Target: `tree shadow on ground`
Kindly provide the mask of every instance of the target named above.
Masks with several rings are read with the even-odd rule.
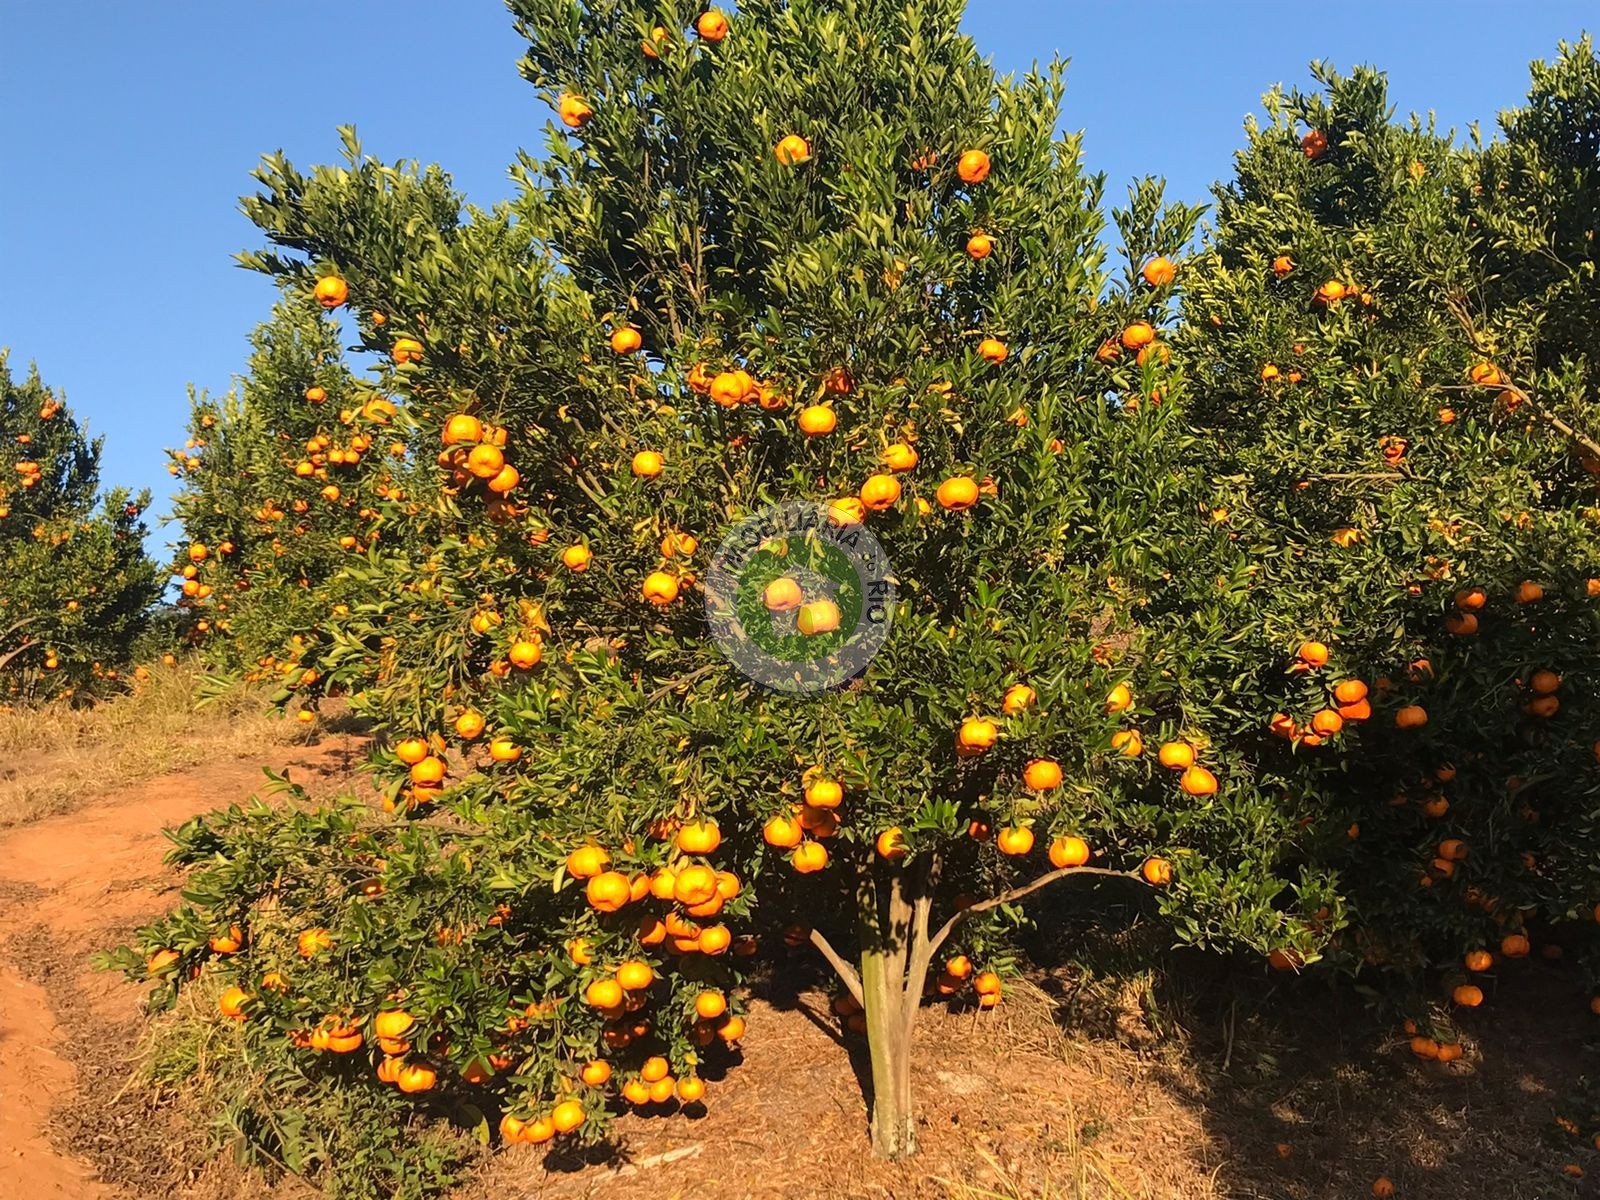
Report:
[[[1487,996],[1482,1007],[1449,1013],[1465,1053],[1457,1062],[1441,1063],[1416,1059],[1396,1019],[1380,1019],[1367,994],[1315,970],[1299,975],[1271,972],[1264,964],[1161,948],[1169,932],[1133,907],[1089,923],[1043,923],[1033,951],[1042,968],[1037,982],[1056,1001],[1056,1022],[1072,1037],[1114,1038],[1156,1065],[1162,1086],[1197,1114],[1210,1140],[1219,1194],[1244,1200],[1314,1200],[1370,1196],[1376,1179],[1388,1177],[1403,1200],[1519,1200],[1600,1195],[1600,1069],[1587,993],[1575,968],[1536,959],[1503,963],[1478,980]]]

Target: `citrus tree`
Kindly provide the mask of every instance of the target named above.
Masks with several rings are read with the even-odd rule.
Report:
[[[621,1105],[703,1104],[702,1069],[744,1036],[743,966],[765,947],[811,948],[838,980],[837,1010],[870,1051],[873,1150],[895,1158],[914,1151],[915,1020],[927,998],[991,1008],[1000,1002],[1026,897],[1084,906],[1086,878],[1157,904],[1184,942],[1245,948],[1285,968],[1327,959],[1418,969],[1528,924],[1522,913],[1581,852],[1520,812],[1530,784],[1579,822],[1583,794],[1537,772],[1588,766],[1563,681],[1583,666],[1588,524],[1563,489],[1584,486],[1570,443],[1496,415],[1534,392],[1483,338],[1486,216],[1474,208],[1476,160],[1422,127],[1391,122],[1377,75],[1327,76],[1327,96],[1276,96],[1218,203],[1214,236],[1194,262],[1181,259],[1197,216],[1141,182],[1109,231],[1073,138],[1058,139],[1060,70],[998,80],[962,35],[954,1],[749,3],[734,16],[685,4],[514,0],[527,77],[556,114],[544,152],[518,159],[519,196],[489,212],[467,209],[438,169],[348,157],[308,174],[270,158],[245,209],[272,244],[245,261],[275,277],[304,314],[344,309],[395,405],[406,483],[372,504],[384,535],[341,570],[298,680],[345,691],[383,735],[372,762],[390,817],[352,806],[241,809],[174,834],[190,903],[111,959],[168,999],[197,972],[269,1081],[237,1106],[236,1127],[289,1162],[315,1123],[294,1095],[330,1087],[490,1124],[506,1142],[595,1141]]]
[[[89,439],[61,398],[44,384],[35,368],[18,384],[0,352],[0,592],[0,686],[8,700],[36,700],[53,696],[89,695],[115,684],[132,660],[160,591],[156,570],[142,547],[147,531],[140,518],[150,498],[119,488],[101,495],[99,469],[102,439]]]
[[[1593,116],[1566,109],[1526,146],[1527,115],[1507,118],[1507,141],[1463,150],[1419,121],[1394,121],[1381,75],[1364,69],[1346,77],[1316,67],[1323,91],[1269,94],[1267,125],[1251,126],[1232,181],[1218,191],[1213,236],[1186,273],[1181,353],[1188,364],[1197,445],[1211,474],[1213,520],[1228,532],[1258,619],[1242,633],[1256,672],[1235,682],[1234,743],[1258,742],[1253,769],[1279,778],[1299,821],[1289,851],[1336,873],[1352,927],[1333,941],[1331,958],[1354,970],[1392,972],[1413,989],[1429,967],[1459,1005],[1482,1002],[1477,973],[1529,951],[1529,936],[1590,911],[1596,891],[1594,701],[1582,683],[1596,668],[1595,509],[1586,456],[1593,413],[1583,396],[1589,329],[1564,321],[1565,303],[1528,221],[1528,178],[1520,204],[1497,182],[1505,171],[1594,136]],[[1296,969],[1315,957],[1304,944],[1280,948],[1273,965]],[[1537,70],[1533,112],[1551,109]],[[1422,1032],[1418,1052],[1437,1053],[1439,1040]]]
[[[298,686],[314,686],[297,663],[336,599],[335,584],[340,568],[382,537],[379,504],[404,501],[405,433],[396,427],[397,407],[349,368],[341,352],[338,323],[319,304],[307,305],[281,303],[252,336],[252,353],[239,386],[219,401],[203,393],[192,396],[189,437],[183,447],[169,451],[169,471],[183,483],[173,507],[186,539],[175,565],[186,636],[220,669],[244,668],[251,679],[279,676]]]

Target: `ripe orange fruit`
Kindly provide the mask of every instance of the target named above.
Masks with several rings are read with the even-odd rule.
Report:
[[[1395,1195],[1395,1186],[1387,1176],[1381,1176],[1373,1182],[1371,1190],[1372,1195],[1380,1200],[1385,1200]],[[1308,158],[1313,156],[1308,151]]]
[[[394,1082],[396,1087],[403,1093],[414,1094],[430,1090],[437,1084],[437,1073],[434,1068],[420,1063],[409,1063],[399,1069]]]
[[[1454,594],[1453,600],[1457,608],[1463,611],[1478,611],[1484,608],[1487,602],[1487,595],[1483,588],[1472,587],[1457,590]]]
[[[213,935],[209,938],[208,943],[211,950],[218,954],[225,955],[237,952],[243,944],[244,936],[242,929],[237,924],[231,925],[225,933]]]
[[[1141,868],[1141,875],[1151,886],[1164,886],[1170,883],[1172,878],[1172,865],[1166,860],[1159,857],[1151,857],[1144,862]]]
[[[1404,729],[1419,728],[1427,724],[1428,716],[1426,709],[1419,705],[1407,705],[1397,710],[1395,714],[1395,724],[1397,728]]]
[[[1090,857],[1090,848],[1084,839],[1074,836],[1061,836],[1053,840],[1048,851],[1049,860],[1053,867],[1060,869],[1084,865]]]
[[[1002,704],[1002,711],[1008,715],[1016,715],[1031,707],[1036,701],[1037,695],[1034,689],[1024,684],[1014,684],[1006,691]]]
[[[992,337],[987,337],[981,340],[977,348],[978,355],[986,361],[997,365],[1005,361],[1009,354],[1008,348],[1004,342]]]
[[[1302,644],[1297,651],[1297,656],[1302,663],[1314,668],[1321,667],[1328,662],[1330,652],[1325,644],[1315,641],[1309,641]]]
[[[1124,757],[1137,757],[1142,754],[1143,746],[1142,737],[1137,730],[1123,730],[1112,735],[1111,742],[1112,749],[1116,750]]]
[[[483,443],[473,447],[467,457],[466,465],[469,472],[477,478],[487,480],[495,478],[505,467],[504,453],[495,445]]]
[[[999,996],[1002,991],[1002,982],[998,974],[992,971],[986,971],[976,976],[973,981],[974,991],[981,996]]]
[[[406,1010],[390,1010],[377,1013],[373,1020],[373,1032],[379,1039],[402,1039],[413,1029],[416,1023],[414,1017]]]
[[[983,150],[971,149],[963,153],[958,160],[957,173],[960,179],[967,184],[978,184],[987,178],[991,169],[991,160]]]
[[[1143,321],[1135,321],[1124,328],[1120,336],[1122,346],[1128,349],[1138,350],[1152,343],[1155,338],[1155,332],[1153,327],[1150,323]]]
[[[898,472],[908,471],[914,468],[919,460],[919,456],[915,448],[904,442],[897,442],[888,446],[883,453],[882,461],[890,470]]]
[[[803,839],[803,832],[799,823],[789,816],[780,814],[769,819],[763,827],[763,838],[766,843],[778,848],[792,848],[799,845]]]
[[[827,865],[828,857],[826,849],[818,842],[806,842],[796,847],[791,857],[792,863],[796,871],[802,874],[816,873]]]
[[[811,437],[824,436],[834,431],[837,424],[837,415],[831,406],[823,404],[815,404],[802,409],[797,418],[797,425],[803,433]]]
[[[1530,688],[1538,695],[1550,695],[1554,693],[1560,688],[1562,681],[1561,676],[1553,671],[1546,669],[1541,669],[1534,672],[1530,679]]]
[[[1144,265],[1141,273],[1145,282],[1152,287],[1164,287],[1169,285],[1175,280],[1176,266],[1170,259],[1160,256],[1152,259]]]
[[[989,256],[993,249],[993,239],[987,234],[980,232],[976,232],[970,236],[966,245],[966,252],[973,260],[980,260]]]
[[[1523,934],[1510,934],[1503,938],[1500,945],[1500,950],[1503,957],[1510,958],[1524,957],[1528,955],[1530,948],[1529,939]]]
[[[685,1104],[697,1103],[703,1100],[706,1090],[706,1085],[699,1077],[690,1075],[677,1082],[677,1093],[679,1100]]]
[[[580,97],[570,94],[563,94],[558,97],[557,109],[559,118],[567,128],[578,129],[587,124],[593,115],[592,107]]]
[[[712,868],[697,864],[686,867],[675,876],[673,883],[673,898],[683,905],[699,905],[710,901],[717,893],[717,874]]]
[[[1304,134],[1300,140],[1301,149],[1308,159],[1315,159],[1321,156],[1328,148],[1328,140],[1325,134],[1319,130],[1313,129]]]
[[[641,590],[645,600],[659,607],[669,604],[676,599],[679,593],[679,581],[675,576],[663,571],[655,571],[647,575],[643,582]]]
[[[1063,773],[1059,764],[1053,760],[1037,759],[1026,764],[1023,775],[1026,786],[1035,791],[1048,791],[1060,786],[1063,779]]]
[[[411,781],[415,784],[423,786],[432,786],[441,783],[446,774],[446,765],[442,759],[432,755],[428,755],[412,765],[409,774]]]
[[[830,809],[837,808],[842,800],[843,792],[841,785],[835,781],[825,778],[817,778],[805,788],[805,803],[813,807]]]
[[[898,827],[891,827],[879,833],[875,843],[876,852],[880,857],[891,861],[903,858],[908,851],[902,830]]]
[[[1196,765],[1187,768],[1180,778],[1180,789],[1192,796],[1210,796],[1217,792],[1218,782],[1213,773],[1203,767]]]
[[[714,402],[724,407],[734,407],[744,402],[755,389],[754,379],[743,369],[718,373],[710,384],[709,393]]]
[[[599,1009],[614,1008],[622,1003],[625,997],[622,986],[614,979],[603,978],[592,981],[586,988],[584,995],[585,1003],[591,1007]]]
[[[468,414],[455,414],[448,418],[441,435],[442,443],[448,446],[469,443],[479,443],[483,437],[483,428],[481,422],[475,417]]]
[[[602,1086],[608,1082],[612,1075],[612,1069],[610,1064],[603,1060],[597,1059],[589,1062],[582,1068],[581,1075],[582,1081],[589,1086],[598,1087]]]
[[[326,400],[327,394],[325,389],[319,386],[307,387],[303,397],[310,403],[315,405],[323,403]]]
[[[610,864],[610,855],[604,848],[593,844],[587,844],[574,850],[566,857],[566,872],[574,878],[583,879],[591,878],[605,870]]]
[[[707,855],[713,853],[721,843],[722,837],[718,826],[715,821],[706,820],[683,825],[677,833],[676,842],[677,848],[686,854],[699,855]]]
[[[1340,681],[1335,685],[1333,692],[1335,700],[1342,705],[1353,705],[1366,698],[1369,690],[1364,682],[1354,679]]]
[[[1409,1046],[1412,1053],[1417,1057],[1425,1059],[1437,1059],[1439,1051],[1439,1044],[1432,1039],[1422,1036],[1414,1036],[1410,1039]]]
[[[1184,741],[1176,741],[1163,744],[1158,751],[1158,761],[1164,767],[1175,770],[1186,770],[1195,764],[1196,756],[1193,746]]]
[[[1482,1004],[1484,997],[1480,988],[1469,984],[1463,984],[1454,988],[1452,992],[1452,999],[1455,1004],[1464,1007],[1476,1007]]]
[[[1481,972],[1489,970],[1494,962],[1492,956],[1487,950],[1477,949],[1467,953],[1464,959],[1464,963],[1468,970],[1476,972]]]
[[[948,511],[963,511],[970,508],[978,502],[979,490],[977,482],[969,476],[954,476],[941,483],[936,492],[936,501]]]
[[[816,636],[836,631],[839,627],[841,616],[838,606],[833,600],[824,598],[804,604],[799,609],[796,622],[798,631],[804,636]]]
[[[580,1101],[569,1099],[558,1104],[552,1111],[550,1119],[557,1133],[568,1133],[583,1125],[586,1119],[586,1113]]]
[[[581,573],[587,569],[593,557],[592,553],[585,545],[578,544],[566,548],[561,555],[561,560],[566,567],[576,573]]]
[[[618,966],[616,973],[617,982],[627,991],[639,991],[649,987],[654,981],[654,972],[648,964],[640,960],[628,960]]]
[[[982,752],[992,747],[998,739],[998,728],[995,723],[985,718],[966,718],[957,732],[958,748],[971,752]]]
[[[326,276],[318,280],[314,288],[314,297],[323,308],[330,310],[340,307],[347,302],[349,292],[347,282],[338,276]]]
[[[1023,856],[1031,852],[1035,843],[1035,836],[1031,828],[1024,826],[1012,826],[1001,829],[997,835],[996,844],[1001,853],[1010,856]]]
[[[1293,271],[1295,265],[1290,255],[1279,255],[1273,259],[1271,269],[1274,275],[1281,279]]]
[[[244,1006],[251,1000],[250,995],[242,989],[236,986],[230,986],[219,995],[218,1004],[221,1014],[231,1019],[240,1020],[245,1020]]]
[[[871,475],[863,484],[859,494],[861,502],[869,511],[880,512],[887,510],[899,499],[902,490],[900,482],[892,475],[884,474]]]
[[[1261,367],[1260,376],[1263,382],[1269,382],[1278,378],[1281,374],[1280,368],[1270,362]]]
[[[619,355],[631,354],[639,349],[642,344],[642,337],[639,331],[631,326],[624,325],[616,328],[612,333],[610,339],[610,345],[613,351]]]
[[[715,9],[710,9],[700,15],[696,23],[696,31],[701,38],[708,42],[717,43],[723,40],[729,32],[729,23],[725,15]]]
[[[713,1020],[722,1016],[727,1011],[727,1003],[724,993],[715,989],[709,989],[699,993],[695,1000],[695,1011],[702,1020]]]
[[[1457,612],[1446,617],[1444,623],[1446,631],[1454,636],[1466,637],[1475,635],[1479,629],[1479,619],[1473,612]]]
[[[636,453],[631,459],[631,470],[635,476],[643,478],[655,478],[661,475],[664,469],[664,458],[659,452],[644,450]]]
[[[632,900],[632,891],[629,879],[619,872],[607,870],[591,877],[585,886],[585,895],[589,905],[597,911],[605,913],[616,912]]]
[[[763,594],[764,605],[769,611],[780,612],[792,611],[800,606],[803,601],[803,594],[799,583],[792,578],[785,576],[774,579],[766,585]]]
[[[1469,370],[1468,375],[1472,383],[1482,386],[1499,386],[1505,382],[1503,375],[1494,364],[1487,362],[1480,362],[1473,365]]]
[[[1525,580],[1519,584],[1514,594],[1515,601],[1519,604],[1528,604],[1542,600],[1544,593],[1542,586],[1532,581]]]
[[[1344,722],[1339,713],[1330,709],[1322,709],[1313,716],[1311,724],[1313,730],[1318,734],[1325,737],[1333,736],[1342,730]]]
[[[1133,695],[1127,683],[1118,683],[1110,690],[1104,705],[1104,711],[1109,714],[1113,714],[1124,711],[1131,707],[1133,703]]]
[[[542,648],[540,642],[520,639],[511,645],[507,657],[511,664],[518,669],[527,670],[538,664],[542,657]]]
[[[777,144],[774,152],[778,162],[785,166],[799,165],[810,160],[811,154],[809,145],[805,138],[795,134],[790,134],[783,137]]]
[[[464,740],[474,740],[483,734],[485,726],[485,719],[482,714],[472,709],[468,709],[459,715],[454,724],[455,732]]]

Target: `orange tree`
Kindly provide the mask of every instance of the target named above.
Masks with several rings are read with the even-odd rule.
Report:
[[[152,607],[160,594],[156,569],[142,548],[147,530],[140,519],[149,497],[118,489],[100,495],[99,466],[102,440],[90,440],[60,397],[48,389],[34,369],[19,385],[0,353],[0,688],[11,701],[90,694],[114,683],[133,658],[136,645],[149,628]]]
[[[1381,75],[1364,70],[1343,78],[1317,67],[1323,92],[1269,95],[1269,124],[1252,129],[1233,181],[1218,191],[1214,236],[1188,269],[1179,350],[1189,369],[1198,460],[1211,475],[1213,520],[1228,532],[1255,616],[1239,647],[1259,668],[1235,682],[1230,742],[1248,747],[1258,778],[1275,778],[1297,823],[1285,853],[1336,872],[1351,928],[1334,940],[1330,957],[1356,970],[1392,972],[1414,987],[1431,966],[1460,1004],[1483,999],[1469,976],[1528,951],[1531,928],[1590,914],[1600,868],[1594,837],[1596,703],[1582,682],[1597,668],[1594,487],[1584,468],[1583,389],[1589,328],[1566,321],[1566,304],[1521,208],[1494,182],[1595,135],[1594,113],[1546,122],[1526,147],[1527,115],[1510,118],[1506,143],[1462,152],[1428,127],[1392,121]],[[1279,968],[1298,968],[1324,948],[1315,923],[1273,957]],[[1584,190],[1578,186],[1556,210],[1576,213]],[[1420,1034],[1418,1052],[1437,1053],[1437,1040]],[[1534,94],[1534,113],[1557,107]]]
[[[201,393],[193,398],[189,437],[183,447],[169,451],[169,471],[184,483],[174,507],[185,537],[176,565],[186,635],[220,669],[247,667],[251,679],[279,674],[295,684],[316,685],[297,665],[310,638],[337,599],[331,590],[341,567],[381,538],[380,503],[404,500],[405,443],[395,407],[372,383],[353,375],[340,352],[338,324],[318,307],[280,303],[253,335],[247,375],[221,402]]]
[[[305,662],[387,735],[373,765],[395,820],[367,821],[358,809],[234,812],[175,834],[191,903],[113,958],[166,999],[207,963],[240,1040],[282,1086],[389,1088],[455,1116],[498,1113],[505,1141],[598,1138],[616,1104],[701,1103],[700,1067],[744,1034],[740,967],[764,940],[814,946],[841,980],[840,1009],[869,1042],[874,1150],[891,1157],[914,1150],[912,1033],[925,993],[992,1008],[1000,999],[1016,900],[1074,874],[1159,895],[1186,941],[1315,948],[1343,917],[1326,873],[1290,849],[1295,813],[1224,732],[1237,706],[1215,680],[1245,673],[1250,574],[1187,464],[1183,371],[1161,336],[1194,217],[1142,184],[1119,219],[1127,270],[1114,278],[1103,257],[1098,181],[1081,175],[1075,139],[1058,140],[1060,72],[999,81],[959,31],[959,3],[751,3],[733,17],[684,5],[515,2],[530,47],[522,69],[561,118],[544,156],[521,159],[522,196],[494,212],[466,212],[438,173],[360,159],[305,175],[275,158],[246,208],[275,246],[252,258],[313,310],[320,294],[349,303],[366,349],[382,351],[409,440],[415,499],[380,506],[388,534],[340,582],[348,597]],[[239,1126],[259,1138],[306,1125],[257,1116]]]

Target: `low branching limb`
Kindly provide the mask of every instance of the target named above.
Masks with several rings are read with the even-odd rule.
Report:
[[[955,913],[928,942],[927,953],[930,959],[947,939],[961,921],[970,916],[1020,899],[1056,881],[1067,877],[1088,875],[1106,877],[1136,879],[1141,878],[1139,870],[1128,871],[1082,866],[1053,870],[1025,884],[1012,888]]]
[[[934,895],[942,869],[942,859],[935,851],[924,860],[918,892],[913,902],[911,924],[909,935],[909,960],[904,983],[905,1019],[905,1033],[908,1040],[918,1015],[923,988],[925,984],[934,949],[929,940],[929,926]]]
[[[856,970],[845,960],[841,957],[819,930],[813,928],[810,932],[810,941],[833,967],[848,991],[858,1004],[866,1004],[860,978]]]

